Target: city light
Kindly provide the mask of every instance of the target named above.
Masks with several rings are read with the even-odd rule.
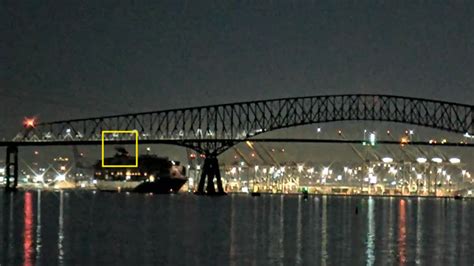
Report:
[[[415,160],[419,163],[422,164],[427,162],[427,158],[421,157],[419,157]]]
[[[298,171],[300,174],[303,170],[304,166],[300,164],[300,165],[297,166]]]
[[[372,132],[371,134],[370,132],[369,139],[371,146],[374,146],[376,141],[376,136],[375,132]]]
[[[449,161],[451,164],[458,164],[462,161],[458,158],[452,157],[454,158],[450,158]]]
[[[372,174],[370,174],[369,177],[369,183],[372,184],[376,184],[377,182],[377,176],[376,176]]]
[[[327,176],[329,173],[329,167],[324,167],[322,171],[322,175],[324,176]]]

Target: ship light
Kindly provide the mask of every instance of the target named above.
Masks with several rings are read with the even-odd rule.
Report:
[[[64,174],[60,174],[56,176],[56,180],[59,181],[65,181],[66,178]]]
[[[35,177],[35,182],[44,182],[44,179],[43,174],[37,174]]]

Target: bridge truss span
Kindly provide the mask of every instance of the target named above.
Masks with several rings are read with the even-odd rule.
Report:
[[[26,142],[39,141],[55,142],[68,140],[75,141],[101,140],[102,130],[138,130],[140,140],[174,140],[175,144],[188,147],[202,153],[218,155],[235,144],[237,140],[243,140],[265,132],[290,127],[318,123],[338,121],[364,120],[396,122],[428,127],[458,133],[473,133],[473,105],[462,104],[417,98],[383,95],[353,94],[355,95],[331,95],[264,100],[187,108],[99,117],[40,123],[35,128],[26,128],[15,137],[14,141]],[[111,134],[105,139],[126,140],[132,136]]]

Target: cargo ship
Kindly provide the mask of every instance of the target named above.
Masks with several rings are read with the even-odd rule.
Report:
[[[138,167],[115,168],[102,167],[102,162],[99,160],[94,166],[94,170],[95,186],[102,191],[126,191],[142,193],[177,193],[186,182],[185,169],[179,162],[170,160],[166,157],[160,157],[156,155],[148,154],[143,154],[138,156]],[[104,158],[104,165],[135,165],[136,156],[130,156],[128,152],[123,148],[116,148],[117,152],[113,157]]]

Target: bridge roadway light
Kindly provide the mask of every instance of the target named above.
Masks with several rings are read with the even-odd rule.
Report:
[[[409,141],[410,140],[406,137],[402,137],[400,141],[401,144],[403,145],[408,143]]]
[[[389,157],[386,157],[382,158],[382,161],[385,163],[392,163],[393,162],[393,158]]]
[[[441,163],[444,161],[442,159],[438,157],[435,157],[431,159],[433,163],[434,162],[437,163]]]

